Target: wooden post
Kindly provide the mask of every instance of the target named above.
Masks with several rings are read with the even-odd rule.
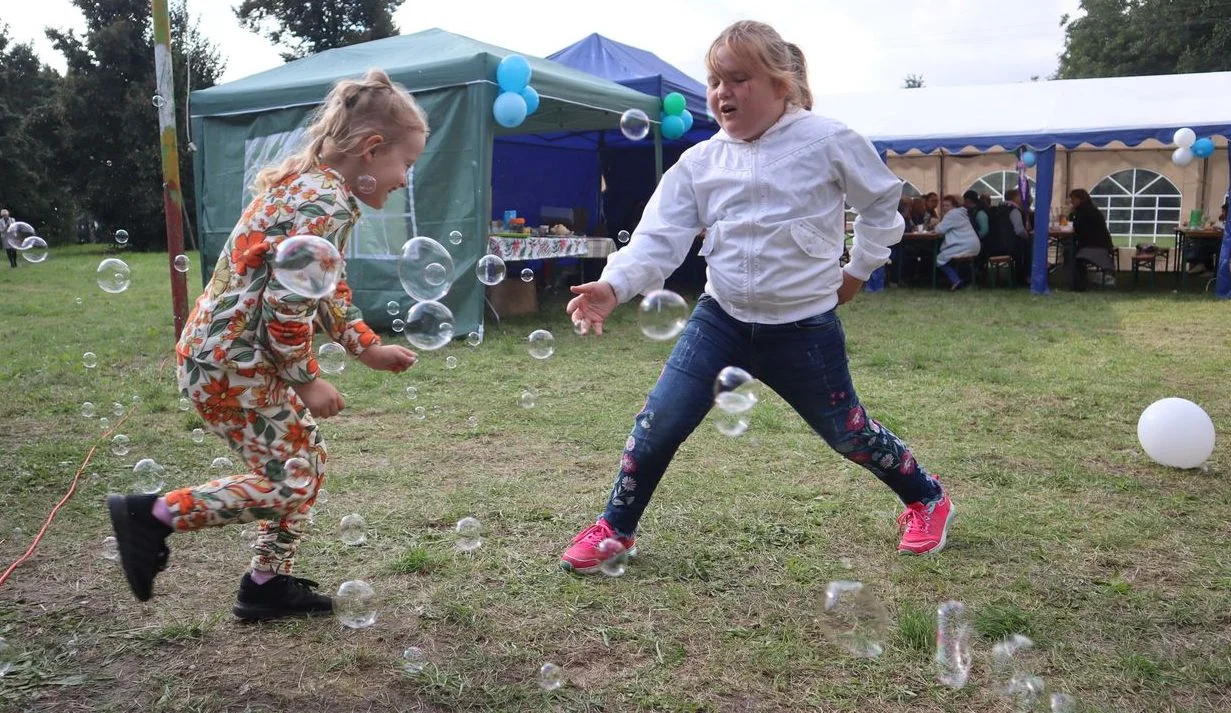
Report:
[[[152,0],[157,98],[155,100],[159,117],[161,158],[163,173],[163,200],[167,235],[168,267],[170,273],[175,334],[177,341],[186,322],[187,306],[186,274],[175,270],[174,259],[183,253],[183,205],[178,158],[172,55],[170,41],[170,26],[167,0]]]

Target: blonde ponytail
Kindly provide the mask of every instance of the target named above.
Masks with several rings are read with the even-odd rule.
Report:
[[[258,172],[253,185],[254,193],[262,193],[288,176],[309,171],[330,156],[356,155],[363,140],[377,133],[389,141],[397,141],[407,134],[416,132],[429,133],[426,114],[404,87],[392,81],[382,69],[370,69],[362,80],[342,80],[336,83],[316,110],[307,128],[303,147],[277,165],[267,167]]]

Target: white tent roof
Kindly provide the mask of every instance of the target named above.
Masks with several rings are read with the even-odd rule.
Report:
[[[1085,143],[1101,146],[1116,140],[1135,146],[1150,137],[1169,144],[1177,127],[1192,127],[1199,136],[1231,136],[1231,72],[1045,81],[1010,84],[923,88],[816,96],[813,111],[838,119],[872,140],[880,148],[904,154],[908,149],[958,151],[968,146],[983,150],[998,146],[1012,150],[1024,145],[1040,148],[1054,144],[1070,147]]]

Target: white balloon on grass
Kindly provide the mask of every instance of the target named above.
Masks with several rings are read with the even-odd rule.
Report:
[[[1185,399],[1172,397],[1159,400],[1147,407],[1139,418],[1137,430],[1139,440],[1147,455],[1161,464],[1177,468],[1196,468],[1206,461],[1212,453],[1215,445],[1215,427],[1208,414],[1197,404]]]

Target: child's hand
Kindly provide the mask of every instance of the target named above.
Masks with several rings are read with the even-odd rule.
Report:
[[[344,407],[343,399],[335,387],[327,381],[319,378],[309,382],[291,385],[292,387],[314,417],[322,419],[328,418],[338,414]]]
[[[582,335],[589,333],[592,329],[596,335],[602,335],[605,318],[611,314],[619,302],[612,286],[603,280],[570,287],[570,291],[577,295],[566,305],[566,310],[574,325],[578,326]]]
[[[412,351],[399,345],[376,345],[366,350],[358,357],[359,361],[369,368],[397,373],[404,371],[414,365],[417,360],[417,355]]]

